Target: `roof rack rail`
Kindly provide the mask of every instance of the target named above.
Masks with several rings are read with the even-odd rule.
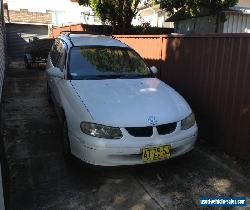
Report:
[[[60,35],[64,35],[69,36],[70,34],[70,32],[66,31],[62,31],[61,30]]]
[[[71,34],[84,34],[99,35],[104,35],[101,33],[94,32],[80,31],[61,31],[60,34],[68,36]]]

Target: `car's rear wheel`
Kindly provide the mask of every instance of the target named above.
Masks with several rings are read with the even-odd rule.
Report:
[[[66,160],[70,160],[72,157],[71,151],[69,138],[68,135],[68,130],[66,118],[64,116],[62,124],[62,136],[61,141],[62,139],[62,145],[63,155]]]

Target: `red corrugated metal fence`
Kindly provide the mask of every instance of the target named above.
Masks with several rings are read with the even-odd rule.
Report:
[[[197,116],[201,132],[201,136],[215,145],[230,153],[243,158],[250,158],[250,58],[250,35],[244,34],[226,34],[221,35],[189,36],[117,36],[115,37],[133,48],[152,65],[155,65],[161,69],[159,77],[178,91],[189,101]]]

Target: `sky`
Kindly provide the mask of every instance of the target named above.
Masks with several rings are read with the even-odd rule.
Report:
[[[46,12],[46,10],[55,10],[60,11],[71,10],[75,10],[79,8],[79,7],[78,3],[74,3],[69,0],[4,0],[4,2],[8,3],[9,9],[10,10],[19,10],[20,8],[23,9],[28,9],[29,11],[40,12]],[[250,0],[239,0],[239,5],[242,6],[246,6],[250,7]],[[146,1],[148,0],[143,0]]]
[[[29,11],[38,12],[46,12],[46,10],[51,10],[64,11],[71,8],[75,9],[79,7],[78,3],[73,3],[69,0],[4,0],[4,3],[8,3],[9,10],[19,10],[20,8],[23,9],[28,9]]]

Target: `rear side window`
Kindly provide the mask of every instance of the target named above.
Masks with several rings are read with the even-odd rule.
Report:
[[[53,46],[52,47],[51,54],[50,52],[51,58],[51,60],[54,66],[56,66],[59,54],[57,49],[58,49],[59,40],[56,40]]]
[[[58,52],[58,58],[56,66],[62,70],[62,72],[65,66],[66,60],[66,52],[62,43],[61,42],[58,46],[57,50]]]
[[[65,51],[63,43],[59,40],[57,39],[54,44],[51,51],[51,58],[53,65],[54,66],[60,68],[62,71],[65,65],[66,57],[66,51]]]

